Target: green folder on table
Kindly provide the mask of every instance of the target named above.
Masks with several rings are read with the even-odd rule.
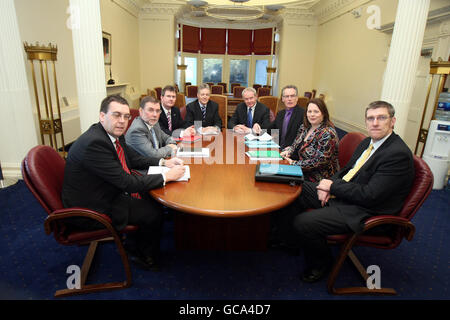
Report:
[[[279,151],[273,150],[257,150],[253,151],[249,151],[245,153],[249,156],[251,161],[252,160],[282,160],[282,158]]]

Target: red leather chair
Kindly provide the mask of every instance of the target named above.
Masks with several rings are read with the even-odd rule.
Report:
[[[162,87],[155,87],[154,89],[156,93],[157,96],[155,97],[159,100],[161,99]]]
[[[235,86],[233,89],[233,96],[236,98],[242,98],[242,93],[245,88],[246,87],[240,86]]]
[[[130,121],[129,119],[128,123],[125,133],[124,131],[124,135],[129,128],[134,119],[138,116],[139,116],[139,109],[136,109],[130,108],[130,112],[131,116]]]
[[[328,242],[332,244],[341,244],[341,251],[335,262],[328,279],[327,288],[330,293],[337,294],[396,294],[395,290],[391,288],[377,288],[371,289],[364,287],[335,288],[335,282],[346,258],[348,256],[363,277],[366,281],[369,277],[365,269],[352,250],[353,246],[364,246],[383,249],[395,249],[402,241],[405,237],[409,242],[413,238],[415,231],[415,227],[411,220],[419,209],[428,196],[432,189],[433,183],[433,175],[427,164],[420,157],[414,156],[415,177],[412,188],[402,207],[401,211],[396,215],[379,215],[368,219],[365,223],[362,234],[351,234],[333,235],[328,237]],[[355,148],[364,137],[361,133],[349,133],[340,140],[339,149],[339,160],[341,167],[349,160]],[[367,231],[382,225],[393,225],[396,227],[391,232],[379,234],[372,234]]]
[[[213,85],[211,88],[211,94],[217,94],[222,95],[224,92],[224,87],[221,85]]]
[[[271,94],[271,88],[265,87],[260,87],[262,88],[258,88],[257,92],[257,96],[259,97],[266,96],[270,96]]]
[[[227,83],[220,82],[216,84],[219,85],[223,87],[223,93],[227,93]]]
[[[193,85],[187,85],[186,88],[187,92],[186,97],[192,98],[196,98],[197,97],[198,87],[199,86]]]
[[[186,107],[187,106],[184,106],[180,108],[180,114],[183,120],[185,120],[186,112],[187,112]]]
[[[131,273],[127,256],[120,237],[111,224],[111,220],[107,215],[84,208],[64,208],[61,199],[61,192],[63,184],[65,161],[52,147],[39,145],[30,150],[23,161],[21,166],[23,178],[27,186],[47,213],[48,215],[44,222],[44,227],[46,234],[53,234],[57,242],[63,245],[90,245],[81,269],[81,289],[64,289],[56,291],[55,297],[125,288],[131,286]],[[116,245],[124,267],[126,277],[126,281],[98,284],[85,284],[88,273],[98,244],[102,241],[111,240],[111,236]],[[65,223],[66,219],[72,217],[84,217],[95,220],[104,225],[104,229],[92,231],[79,231],[71,230]],[[138,226],[126,226],[120,233],[126,233],[136,231]]]

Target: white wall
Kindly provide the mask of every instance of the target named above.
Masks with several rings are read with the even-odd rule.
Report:
[[[142,93],[146,93],[147,89],[152,89],[155,87],[163,87],[166,85],[174,85],[175,81],[174,77],[175,71],[174,63],[175,59],[175,21],[173,16],[169,15],[156,15],[144,14],[140,17],[139,28],[140,50],[141,72],[141,83]]]
[[[281,89],[286,85],[294,84],[298,87],[300,96],[303,92],[313,90],[313,84],[314,64],[316,57],[316,48],[317,26],[309,26],[299,25],[291,21],[285,21],[280,29],[280,38],[278,54],[279,69],[276,71],[279,73],[278,80],[278,93],[278,97],[281,93]]]
[[[116,84],[123,83],[128,83],[127,97],[131,106],[137,107],[138,100],[141,89],[141,78],[140,76],[141,68],[140,64],[139,25],[138,15],[130,11],[113,1],[109,0],[101,0],[100,5],[102,24],[102,30],[111,34],[112,76]],[[105,83],[109,78],[110,66],[105,66]]]

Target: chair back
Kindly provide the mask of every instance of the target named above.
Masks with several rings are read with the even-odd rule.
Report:
[[[234,87],[241,86],[240,83],[231,83],[230,86],[230,92],[233,93],[234,93]]]
[[[159,101],[161,99],[162,87],[155,87],[154,89],[156,93],[156,97]]]
[[[130,121],[129,119],[128,124],[126,129],[124,133],[125,135],[127,131],[136,117],[139,116],[139,109],[130,108],[130,112],[131,116]]]
[[[304,97],[308,98],[309,99],[313,98],[312,97],[312,92],[304,92]]]
[[[219,85],[223,87],[223,93],[227,93],[227,83],[220,82],[216,84]]]
[[[24,181],[27,186],[48,214],[63,207],[61,196],[62,188],[64,177],[65,160],[52,148],[48,146],[39,145],[32,148],[27,154],[25,158],[22,162],[21,168]]]
[[[211,94],[210,96],[210,100],[215,102],[219,105],[218,109],[219,115],[222,121],[222,126],[227,129],[227,109],[228,99],[227,97],[223,95]]]
[[[190,98],[194,98],[197,97],[198,87],[199,86],[193,85],[187,85],[186,88],[187,92],[186,96]]]
[[[414,167],[415,171],[415,175],[412,187],[409,194],[405,200],[402,208],[398,215],[399,216],[411,220],[423,203],[428,196],[432,189],[434,178],[432,173],[429,167],[424,160],[414,155],[413,154]]]
[[[316,96],[317,91],[318,90],[314,89],[312,91],[312,98],[315,98]]]
[[[184,93],[177,92],[176,97],[175,106],[181,109],[182,107],[186,106],[186,101]]]
[[[253,87],[256,91],[263,86],[259,84],[254,84]]]
[[[267,106],[271,111],[275,116],[277,112],[278,102],[278,98],[274,96],[261,96],[263,97],[258,97],[258,101]]]
[[[186,112],[187,112],[186,107],[187,106],[184,106],[180,108],[180,114],[183,121],[185,120]]]
[[[271,93],[271,88],[265,87],[260,87],[262,88],[258,88],[257,92],[257,96],[259,97],[264,96],[269,96],[271,95],[270,91]]]
[[[357,147],[366,137],[365,135],[359,132],[349,132],[340,140],[339,145],[339,151],[338,156],[340,168],[342,168],[345,166],[352,156]]]
[[[301,107],[306,110],[307,109],[308,101],[309,103],[309,98],[305,97],[298,97],[298,101],[297,104]]]
[[[222,95],[224,92],[224,87],[221,85],[213,85],[211,88],[211,93],[214,94],[218,94]]]
[[[212,82],[206,82],[206,84],[208,84],[210,88],[215,84]]]
[[[184,89],[184,93],[187,94],[187,86],[193,84],[190,82],[185,82]]]
[[[233,96],[236,98],[242,98],[242,93],[245,88],[246,87],[240,86],[235,86],[233,89]]]

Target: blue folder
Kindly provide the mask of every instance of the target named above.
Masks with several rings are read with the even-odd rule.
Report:
[[[299,177],[304,175],[300,166],[292,165],[273,164],[267,163],[261,163],[259,167],[259,172],[260,174],[281,175],[291,176],[295,176]]]

